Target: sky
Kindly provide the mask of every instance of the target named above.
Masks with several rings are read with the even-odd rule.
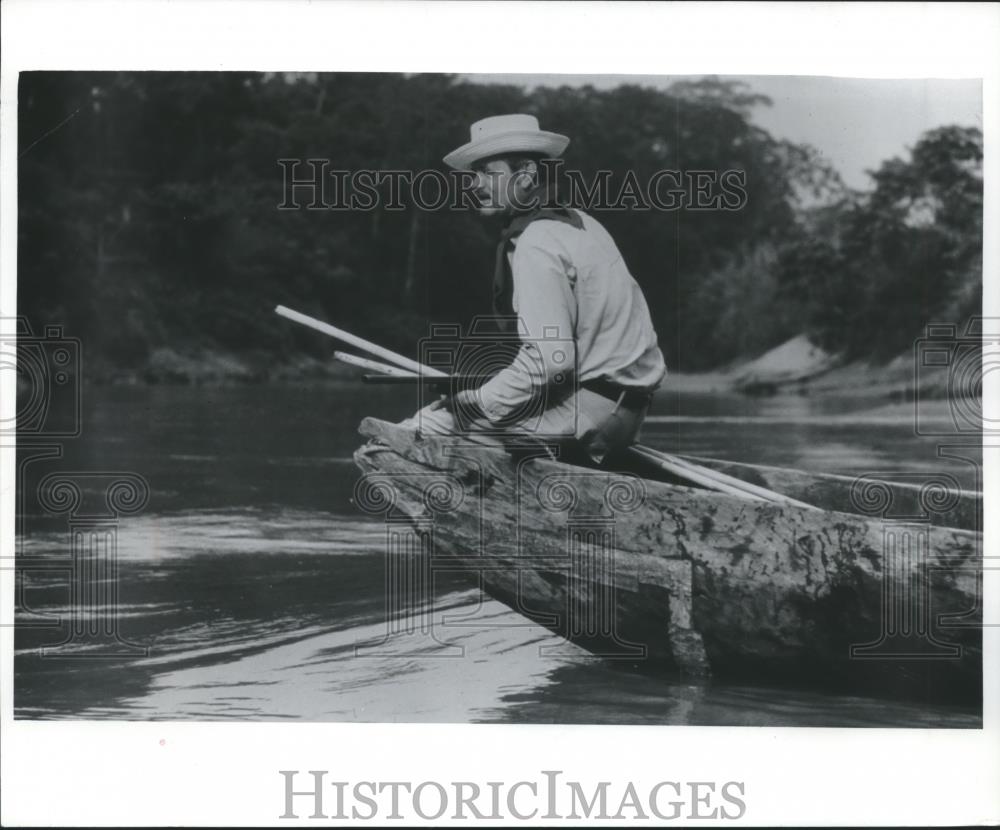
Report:
[[[870,189],[872,182],[866,171],[876,169],[883,161],[894,156],[904,157],[925,130],[947,124],[982,127],[981,83],[977,80],[926,79],[898,80],[794,76],[720,76],[724,79],[745,81],[751,90],[771,97],[773,105],[756,107],[752,119],[777,137],[813,145],[838,170],[849,188]],[[466,75],[473,81],[520,84],[527,87],[589,84],[605,89],[629,82],[664,89],[675,81],[696,76],[645,76],[535,75]],[[558,132],[558,124],[541,126]]]

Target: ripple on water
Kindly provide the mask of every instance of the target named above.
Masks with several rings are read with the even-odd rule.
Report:
[[[374,388],[346,396],[344,387],[303,387],[273,388],[107,390],[87,396],[86,434],[66,447],[65,469],[90,469],[97,458],[109,469],[136,470],[149,479],[154,496],[146,513],[121,519],[118,532],[120,632],[129,640],[149,646],[149,655],[116,660],[53,661],[37,656],[46,631],[18,627],[14,703],[18,718],[50,718],[607,723],[834,726],[979,726],[979,713],[912,703],[772,688],[697,686],[637,674],[587,655],[453,578],[437,584],[438,612],[467,617],[434,624],[435,640],[413,634],[425,630],[426,616],[405,617],[390,624],[385,619],[385,524],[351,512],[349,504],[359,474],[351,462],[361,416],[374,414],[395,419],[413,411],[412,391]],[[932,443],[914,435],[903,409],[833,418],[846,408],[816,401],[753,401],[743,398],[679,399],[668,400],[686,418],[648,422],[647,444],[672,452],[849,474],[938,463]],[[33,515],[41,521],[19,540],[19,551],[46,564],[70,563],[65,520]],[[68,589],[54,569],[25,577],[25,606],[31,613],[68,615]]]

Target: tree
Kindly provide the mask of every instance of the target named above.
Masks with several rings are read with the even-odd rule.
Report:
[[[615,193],[629,175],[642,184],[660,171],[736,171],[745,176],[748,201],[738,210],[592,210],[606,224],[647,296],[671,368],[704,369],[748,350],[774,345],[805,303],[810,327],[835,334],[858,319],[856,284],[868,273],[881,275],[864,308],[899,300],[894,259],[911,256],[910,269],[937,262],[949,274],[928,301],[970,304],[976,293],[969,224],[978,217],[972,182],[977,142],[972,133],[940,133],[915,148],[913,161],[883,168],[870,202],[845,195],[835,175],[811,149],[776,139],[752,123],[752,109],[768,102],[743,84],[711,78],[677,82],[666,91],[627,83],[613,89],[481,85],[447,75],[372,73],[29,73],[20,78],[19,296],[22,309],[37,326],[56,321],[86,340],[88,353],[113,366],[140,367],[153,349],[166,345],[195,353],[213,349],[274,357],[302,351],[325,356],[327,345],[305,331],[275,324],[269,310],[277,303],[294,306],[411,354],[432,321],[464,323],[489,310],[496,231],[469,211],[420,211],[404,187],[399,210],[381,203],[370,210],[278,210],[284,196],[281,159],[327,159],[337,171],[442,169],[443,153],[467,139],[469,123],[497,112],[527,111],[572,139],[564,161],[588,180],[607,170]],[[930,199],[936,219],[930,227],[910,227]],[[812,301],[816,279],[826,280],[824,309]]]
[[[979,313],[981,292],[982,202],[982,135],[976,128],[949,126],[926,132],[911,151],[910,160],[889,159],[871,174],[876,185],[873,191],[819,212],[782,253],[778,270],[785,293],[804,307],[809,333],[823,346],[851,357],[889,358],[910,347],[928,322],[938,315],[953,320]]]

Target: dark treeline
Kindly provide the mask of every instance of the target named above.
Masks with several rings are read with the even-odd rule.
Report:
[[[291,76],[250,73],[25,73],[19,91],[19,309],[36,327],[55,322],[83,340],[90,363],[139,373],[158,349],[190,354],[224,352],[271,364],[296,354],[328,355],[331,343],[272,315],[275,303],[293,306],[410,354],[432,320],[463,322],[488,311],[496,229],[468,210],[278,210],[285,196],[279,159],[328,159],[336,170],[442,169],[441,156],[467,139],[470,122],[498,112],[532,111],[545,127],[572,137],[565,164],[587,177],[608,169],[618,182],[630,170],[642,183],[659,170],[745,171],[748,200],[742,210],[592,210],[611,231],[649,300],[669,365],[686,371],[710,368],[753,355],[804,331],[828,349],[853,357],[888,358],[909,347],[926,322],[978,314],[981,294],[982,135],[974,128],[948,127],[925,133],[907,160],[889,159],[874,173],[871,192],[849,192],[812,149],[777,139],[750,122],[751,108],[769,102],[743,85],[710,79],[678,82],[665,91],[626,85],[610,90],[479,85],[446,75],[342,74]]]

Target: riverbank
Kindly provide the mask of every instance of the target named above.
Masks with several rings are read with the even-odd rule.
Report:
[[[844,364],[812,345],[801,336],[753,359],[741,361],[719,370],[699,373],[671,372],[663,384],[680,393],[706,394],[739,392],[751,396],[767,396],[783,394],[869,398],[882,396],[888,403],[906,403],[919,396],[923,399],[946,399],[949,395],[947,372],[919,373],[915,371],[913,354],[901,355],[884,365],[861,361]],[[85,381],[103,385],[228,385],[336,381],[360,377],[364,371],[335,361],[332,357],[322,358],[304,354],[282,357],[264,351],[235,354],[218,350],[158,348],[140,369],[126,369],[84,361]]]
[[[948,387],[953,375],[948,366],[925,368],[920,372],[914,353],[904,353],[887,362],[857,361],[846,363],[813,345],[804,336],[799,336],[754,359],[740,362],[721,370],[704,373],[673,373],[667,380],[678,392],[701,393],[741,392],[753,396],[768,396],[784,394],[866,398],[882,397],[893,403],[908,403],[918,398],[944,400],[955,392]]]
[[[876,365],[860,362],[843,365],[813,376],[793,380],[761,381],[749,386],[744,381],[745,376],[740,368],[704,373],[670,373],[665,382],[677,391],[688,393],[705,393],[740,392],[752,396],[767,396],[781,394],[814,395],[832,395],[870,398],[873,394],[884,396],[889,402],[903,402],[913,400],[918,391],[922,397],[941,399],[948,397],[947,386],[935,378],[932,382],[916,378],[912,366],[895,361],[885,365]]]
[[[142,367],[126,369],[99,363],[84,363],[85,381],[102,385],[234,385],[285,382],[335,380],[359,376],[362,371],[338,362],[331,355],[327,360],[304,354],[282,357],[266,352],[235,353],[209,349],[163,347],[155,349]]]

